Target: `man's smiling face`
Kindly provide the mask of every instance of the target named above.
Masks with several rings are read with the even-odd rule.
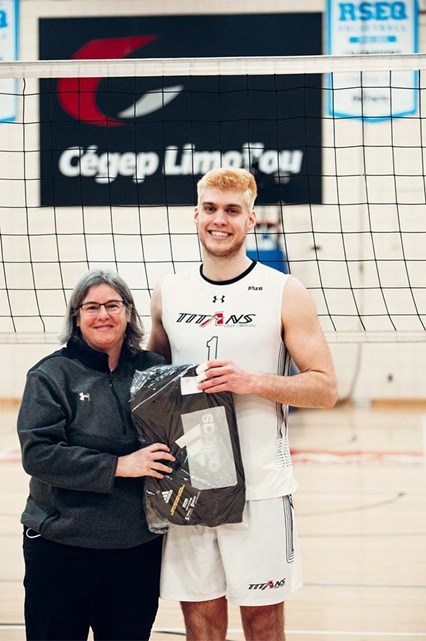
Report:
[[[196,223],[201,244],[206,252],[213,256],[220,257],[231,257],[237,255],[243,248],[245,252],[245,241],[247,232],[253,228],[255,221],[255,215],[248,205],[244,193],[238,190],[223,190],[216,188],[206,188],[201,195],[199,203],[195,210],[194,219]]]

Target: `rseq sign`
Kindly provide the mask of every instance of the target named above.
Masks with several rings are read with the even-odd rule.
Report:
[[[334,55],[353,55],[414,53],[418,51],[418,9],[417,0],[408,0],[365,2],[344,2],[337,0],[327,0],[327,53]],[[328,77],[328,110],[331,115],[338,117],[360,118],[373,122],[415,114],[418,108],[417,99],[418,78],[415,72],[398,71],[394,72],[373,71],[362,73],[336,73]]]

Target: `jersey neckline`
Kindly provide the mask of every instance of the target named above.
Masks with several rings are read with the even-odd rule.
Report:
[[[211,284],[222,286],[220,285],[228,285],[237,282],[245,277],[253,270],[257,263],[254,259],[247,269],[239,275],[234,278],[228,280],[222,281],[218,281],[212,280],[207,277],[203,274],[203,264],[200,265],[199,270],[200,275],[202,279]]]

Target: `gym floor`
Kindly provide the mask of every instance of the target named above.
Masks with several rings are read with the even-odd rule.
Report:
[[[294,497],[302,555],[304,587],[293,595],[286,604],[287,641],[361,641],[426,639],[426,406],[360,407],[343,405],[332,410],[298,410],[290,414],[290,439],[299,488]],[[5,641],[24,641],[21,536],[20,514],[26,498],[28,479],[21,467],[15,428],[17,405],[3,403],[0,433],[0,640]],[[170,641],[185,637],[179,605],[173,602],[161,602],[151,641]],[[238,608],[231,606],[228,639],[234,641],[243,640]]]

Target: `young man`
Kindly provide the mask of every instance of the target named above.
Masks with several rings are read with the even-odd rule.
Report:
[[[194,218],[202,248],[203,265],[183,273],[167,276],[153,294],[151,311],[153,324],[148,349],[161,353],[173,364],[208,362],[200,388],[207,393],[229,390],[234,394],[241,449],[246,479],[246,505],[243,523],[209,528],[200,526],[172,528],[167,537],[162,570],[162,598],[181,601],[189,641],[224,641],[227,628],[227,600],[239,605],[246,641],[284,641],[284,602],[288,595],[301,586],[301,574],[291,494],[297,487],[293,476],[287,429],[287,406],[332,408],[337,398],[336,380],[331,355],[319,323],[313,302],[308,292],[295,278],[250,260],[245,253],[246,234],[255,226],[254,202],[257,192],[254,177],[244,169],[221,169],[208,172],[198,183],[198,200]],[[288,377],[291,356],[300,373]]]

